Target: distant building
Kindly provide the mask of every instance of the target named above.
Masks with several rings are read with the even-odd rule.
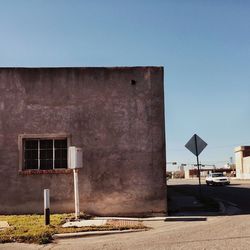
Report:
[[[184,172],[184,166],[182,164],[179,168],[181,172]]]
[[[203,167],[200,169],[200,173],[201,177],[205,177],[210,173],[219,172],[217,173],[222,173],[228,176],[232,176],[232,170],[229,168],[222,168],[224,167],[219,168],[208,166],[207,167]],[[186,179],[193,178],[197,178],[198,176],[198,169],[196,168],[192,168],[194,169],[187,169],[185,172],[185,177]]]
[[[80,209],[90,214],[99,215],[147,215],[166,212],[166,194],[164,104],[163,67],[121,67],[105,68],[0,68],[0,214],[43,213],[43,189],[51,189],[51,212],[74,212],[74,198],[72,170],[68,168],[67,157],[68,146],[75,146],[83,148],[83,167],[79,172]]]
[[[250,146],[240,146],[235,148],[235,154],[236,172],[236,176],[237,178],[246,179],[250,179]]]

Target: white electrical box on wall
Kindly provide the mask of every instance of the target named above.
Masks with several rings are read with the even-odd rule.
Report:
[[[79,148],[74,146],[70,146],[68,149],[68,167],[71,169],[75,169],[82,168],[82,148]]]

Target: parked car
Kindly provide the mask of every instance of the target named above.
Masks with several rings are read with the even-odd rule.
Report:
[[[222,174],[224,173],[211,173],[206,177],[206,181],[207,185],[229,185],[230,183],[230,179],[227,177]]]

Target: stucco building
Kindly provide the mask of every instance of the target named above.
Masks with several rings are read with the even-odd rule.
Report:
[[[51,212],[74,212],[73,181],[72,170],[68,169],[67,158],[67,148],[71,145],[83,148],[83,167],[79,173],[80,209],[88,213],[98,215],[147,215],[166,212],[165,157],[163,69],[162,67],[116,67],[112,68],[0,68],[0,214],[43,213],[43,189],[48,188],[51,194]]]
[[[236,177],[242,179],[250,179],[250,146],[240,146],[235,148],[235,155],[236,173]]]

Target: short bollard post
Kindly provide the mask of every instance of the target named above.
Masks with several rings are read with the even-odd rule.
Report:
[[[44,211],[45,225],[49,225],[50,223],[50,198],[49,189],[44,189]]]

